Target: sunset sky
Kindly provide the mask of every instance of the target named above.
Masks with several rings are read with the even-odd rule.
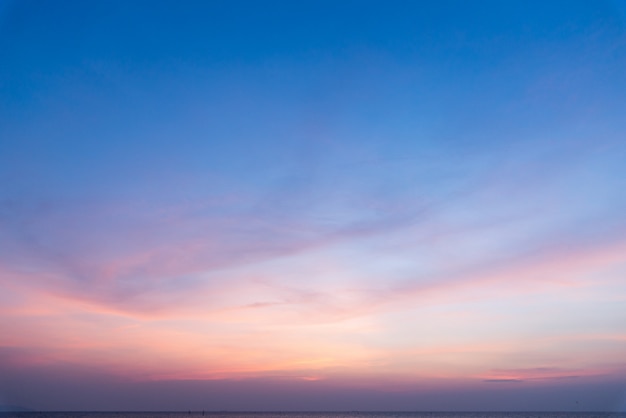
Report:
[[[56,1],[0,0],[0,403],[42,410],[626,410],[626,1],[407,1],[385,0]]]

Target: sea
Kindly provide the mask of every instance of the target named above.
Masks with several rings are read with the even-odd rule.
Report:
[[[626,413],[598,412],[363,412],[359,411],[339,412],[263,412],[199,411],[165,412],[87,412],[0,412],[0,418],[199,418],[203,417],[210,418],[338,418],[626,418]]]

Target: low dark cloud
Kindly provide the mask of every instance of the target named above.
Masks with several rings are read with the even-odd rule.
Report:
[[[623,377],[583,378],[572,381],[548,382],[544,381],[526,382],[522,385],[481,385],[479,381],[460,381],[439,382],[437,386],[426,383],[409,383],[391,388],[373,381],[352,382],[332,379],[313,381],[285,378],[222,379],[210,380],[134,380],[96,370],[92,367],[65,366],[58,364],[31,366],[15,366],[12,362],[0,361],[0,397],[4,402],[37,410],[440,410],[445,411],[478,410],[561,410],[614,411],[620,407],[626,381]],[[517,379],[488,379],[488,383],[516,383]]]
[[[485,379],[484,382],[493,383],[520,383],[524,381],[520,379],[519,379]]]

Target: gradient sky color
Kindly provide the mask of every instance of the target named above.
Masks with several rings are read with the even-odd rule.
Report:
[[[0,1],[0,402],[44,410],[222,410],[626,410],[626,1],[170,1]]]

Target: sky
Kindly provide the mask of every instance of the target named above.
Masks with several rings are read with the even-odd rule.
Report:
[[[626,410],[626,1],[403,1],[399,0],[203,1],[60,1],[0,0],[0,402],[40,410]]]

